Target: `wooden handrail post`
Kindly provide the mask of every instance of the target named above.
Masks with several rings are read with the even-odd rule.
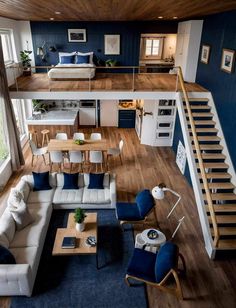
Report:
[[[178,74],[181,87],[183,92],[189,119],[190,124],[191,128],[195,147],[201,175],[205,192],[206,193],[206,197],[212,222],[214,234],[214,246],[216,247],[218,246],[219,238],[219,231],[216,220],[216,216],[214,210],[210,191],[205,171],[201,152],[197,136],[195,125],[192,114],[187,93],[185,86],[183,77],[181,67],[178,67]]]

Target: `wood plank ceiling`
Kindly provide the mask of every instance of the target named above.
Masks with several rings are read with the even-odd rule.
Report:
[[[215,13],[236,9],[236,0],[206,0],[202,1],[196,0],[136,0],[49,0],[0,0],[0,16],[20,20],[43,21],[53,20],[58,21],[131,21],[156,20],[161,19],[165,20],[180,19],[194,18]]]

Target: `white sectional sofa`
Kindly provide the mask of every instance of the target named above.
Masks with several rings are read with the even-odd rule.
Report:
[[[88,189],[89,179],[89,174],[79,174],[79,189],[73,190],[63,190],[64,181],[63,174],[50,174],[50,182],[51,190],[33,191],[33,175],[23,176],[15,188],[23,192],[25,202],[34,221],[23,229],[19,231],[16,230],[15,222],[8,208],[8,204],[1,205],[0,210],[0,244],[8,248],[15,258],[16,264],[0,265],[0,296],[22,295],[31,296],[44,243],[50,220],[53,209],[73,209],[77,207],[81,207],[87,209],[107,209],[114,208],[116,203],[116,193],[115,176],[111,174],[105,174],[103,184],[105,189]]]

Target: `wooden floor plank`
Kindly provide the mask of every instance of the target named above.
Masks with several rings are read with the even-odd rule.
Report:
[[[236,261],[231,259],[230,261],[224,260],[214,261],[210,260],[205,250],[203,238],[199,221],[198,213],[192,189],[177,167],[175,161],[175,156],[171,148],[166,147],[162,148],[157,148],[141,145],[133,129],[101,128],[103,129],[94,129],[82,130],[86,133],[91,133],[96,131],[101,132],[103,137],[116,142],[121,138],[125,141],[123,156],[123,165],[120,165],[119,158],[112,158],[110,161],[110,169],[117,174],[117,196],[119,201],[133,201],[137,192],[144,188],[151,189],[161,182],[181,195],[181,201],[169,219],[166,218],[176,199],[171,193],[167,193],[165,199],[156,201],[156,213],[157,223],[154,217],[151,217],[150,222],[155,228],[158,222],[161,229],[169,239],[177,224],[180,217],[185,216],[184,222],[175,237],[174,242],[177,243],[186,260],[187,268],[186,276],[181,277],[181,282],[185,299],[184,301],[179,301],[173,296],[151,287],[147,288],[149,303],[149,308],[164,308],[168,307],[181,308],[213,308],[234,307],[236,300],[235,286],[236,282],[235,271],[236,273]],[[26,165],[21,171],[14,173],[0,197],[0,206],[6,199],[11,187],[15,186],[23,174],[27,174],[31,172],[31,157],[27,149],[25,154],[26,160]],[[48,166],[44,167],[43,159],[39,158],[33,169],[36,172],[49,170]],[[9,299],[0,298],[0,307],[9,307]],[[134,229],[140,233],[142,225]],[[66,163],[66,171],[69,171],[69,167]],[[83,283],[81,280],[77,283]],[[55,166],[52,170],[56,170]],[[126,289],[125,282],[123,282]]]

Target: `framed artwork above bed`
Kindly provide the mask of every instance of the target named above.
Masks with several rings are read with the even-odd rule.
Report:
[[[86,42],[86,29],[68,29],[68,41],[71,42]]]

